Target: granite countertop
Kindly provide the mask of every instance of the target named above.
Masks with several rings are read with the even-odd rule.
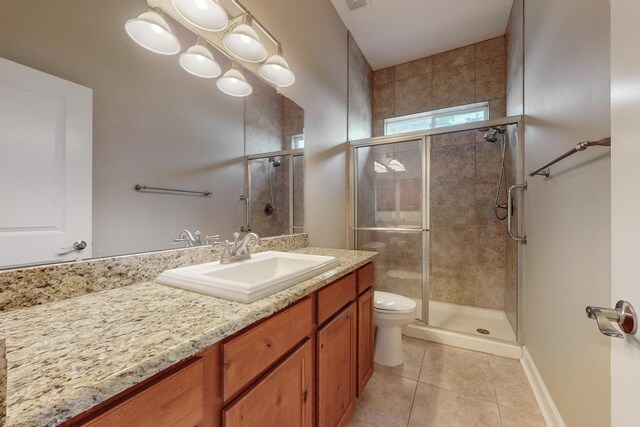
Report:
[[[6,338],[7,356],[7,401],[6,426],[53,426],[71,418],[255,322],[281,309],[372,260],[377,254],[370,252],[306,247],[293,252],[333,256],[340,260],[340,267],[250,304],[237,303],[149,282],[141,283],[47,304],[0,314],[0,337]]]

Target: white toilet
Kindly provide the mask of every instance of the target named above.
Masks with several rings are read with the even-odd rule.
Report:
[[[403,296],[386,292],[374,291],[374,318],[376,330],[375,335],[375,344],[374,359],[376,363],[386,366],[397,366],[403,363],[403,355],[401,327],[410,323],[415,319],[416,306],[416,302]]]

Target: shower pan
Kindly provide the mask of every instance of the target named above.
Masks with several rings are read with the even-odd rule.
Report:
[[[523,181],[521,117],[511,117],[405,134],[352,141],[351,160],[353,248],[379,252],[376,264],[376,289],[402,295],[414,299],[419,307],[416,321],[405,333],[442,342],[460,344],[459,339],[470,338],[475,344],[469,348],[486,349],[478,341],[517,344],[520,326],[519,294],[519,254],[522,245],[508,237],[507,221],[516,231],[521,223],[521,193],[513,192],[512,212],[507,211],[508,188]]]

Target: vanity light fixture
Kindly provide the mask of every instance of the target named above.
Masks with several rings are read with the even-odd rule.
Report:
[[[229,23],[229,19],[227,13],[223,7],[219,4],[217,0],[172,0],[173,5],[181,17],[193,25],[203,30],[216,32],[225,30]]]
[[[221,73],[221,67],[215,60],[207,47],[201,44],[200,37],[196,43],[180,56],[179,62],[183,69],[193,75],[203,78],[217,78]]]
[[[179,62],[182,68],[193,75],[204,78],[218,78],[223,71],[210,50],[211,46],[232,61],[232,68],[218,80],[217,85],[222,92],[235,97],[244,97],[252,93],[252,88],[242,73],[235,65],[235,60],[243,60],[245,68],[277,88],[289,86],[295,82],[295,76],[287,62],[283,57],[281,44],[250,12],[239,0],[226,0],[223,4],[229,3],[241,11],[235,15],[229,13],[219,0],[147,0],[150,10],[125,23],[125,31],[140,46],[157,53],[167,55],[177,54],[182,47],[165,19],[167,15],[198,37],[197,43],[180,55]],[[267,44],[263,43],[261,35]]]
[[[295,82],[295,76],[288,64],[282,55],[282,50],[280,45],[278,44],[276,48],[276,53],[268,58],[259,68],[259,74],[266,80],[280,87],[284,87],[289,86]]]
[[[252,87],[246,80],[243,74],[236,68],[234,63],[231,69],[229,70],[216,82],[219,89],[225,94],[236,97],[244,97],[250,95],[252,92]]]
[[[179,41],[172,32],[168,24],[162,15],[150,9],[148,12],[143,13],[136,18],[128,20],[125,24],[125,29],[128,35],[139,45],[155,53],[166,55],[173,55],[178,53],[181,48]]]
[[[267,57],[268,53],[255,30],[251,27],[252,19],[250,15],[245,14],[242,23],[234,28],[231,32],[226,34],[223,38],[223,43],[226,49],[233,55],[238,58],[248,62],[257,63],[264,61]]]

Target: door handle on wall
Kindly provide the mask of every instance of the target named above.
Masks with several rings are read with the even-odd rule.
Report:
[[[614,327],[615,322],[625,334],[635,334],[637,330],[637,326],[638,322],[636,313],[632,305],[626,301],[621,300],[617,302],[615,309],[599,307],[587,306],[586,311],[587,317],[596,320],[598,327],[603,334],[612,337],[623,338],[623,334]]]
[[[520,236],[513,234],[512,227],[512,220],[511,220],[513,205],[513,196],[512,194],[515,189],[527,189],[527,181],[523,184],[517,184],[509,187],[507,194],[507,230],[509,235],[513,240],[521,242],[526,245],[527,239],[526,235]]]

